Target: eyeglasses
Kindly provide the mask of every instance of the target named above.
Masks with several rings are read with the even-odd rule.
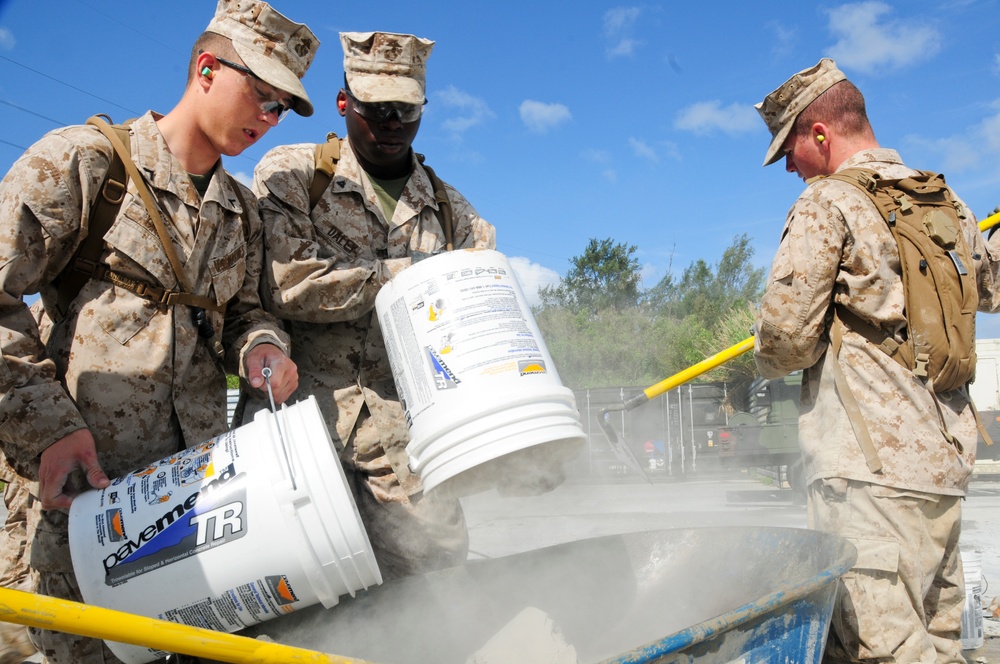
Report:
[[[399,102],[363,102],[357,99],[350,90],[345,88],[344,92],[353,100],[353,108],[357,114],[369,120],[377,122],[386,122],[395,114],[401,123],[409,123],[414,122],[422,116],[423,104],[414,104]]]
[[[250,83],[247,76],[259,81],[262,80],[257,76],[248,68],[242,65],[220,58],[216,56],[216,60],[221,64],[238,72],[242,73],[250,86],[251,91],[256,98],[261,111],[266,114],[274,114],[279,122],[286,116],[291,107],[283,101],[271,99],[267,94],[256,86]]]

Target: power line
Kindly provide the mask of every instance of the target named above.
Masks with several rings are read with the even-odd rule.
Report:
[[[155,43],[169,51],[186,55],[185,51],[180,51],[174,46],[165,43],[153,38],[148,34],[118,19],[114,14],[110,14],[99,9],[81,0],[76,0],[80,5],[95,13],[100,14],[137,34],[142,37],[145,43]]]
[[[1,139],[0,138],[0,143],[16,148],[22,151],[26,151],[28,149],[25,147],[17,144]]]
[[[64,126],[66,123],[43,115],[34,111],[25,108],[3,99],[0,99],[0,103],[42,119],[49,121],[58,126]]]
[[[40,71],[27,66],[21,63],[4,56],[0,55],[0,59],[6,61],[23,68],[37,75],[42,76],[67,87],[87,95],[105,103],[109,104],[126,111],[133,115],[138,115],[138,112],[106,99],[73,85]]]

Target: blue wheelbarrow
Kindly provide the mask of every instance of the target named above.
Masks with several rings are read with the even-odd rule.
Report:
[[[267,636],[277,642],[385,664],[527,664],[536,660],[592,664],[696,662],[710,664],[781,662],[819,663],[824,649],[839,579],[856,562],[856,550],[847,540],[830,534],[794,528],[721,528],[712,527],[650,531],[576,541],[385,583],[327,609],[317,605],[249,629],[247,636]]]

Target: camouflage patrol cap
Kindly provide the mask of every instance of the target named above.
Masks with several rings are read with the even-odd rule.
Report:
[[[293,22],[269,6],[266,2],[251,0],[218,0],[216,13],[206,30],[230,38],[236,52],[253,74],[272,86],[293,96],[293,110],[301,116],[311,116],[314,109],[300,80],[311,64],[319,46],[319,41],[306,25]]]
[[[412,35],[380,32],[347,32],[340,34],[344,55],[344,68],[348,86],[352,94],[361,102],[399,102],[422,105],[426,100],[425,87],[426,62],[434,45],[433,41],[416,37]]]
[[[824,92],[836,83],[845,80],[846,76],[837,67],[833,59],[823,58],[817,65],[796,73],[755,107],[765,122],[772,135],[772,140],[768,148],[763,165],[767,166],[782,159],[782,147],[799,114]]]

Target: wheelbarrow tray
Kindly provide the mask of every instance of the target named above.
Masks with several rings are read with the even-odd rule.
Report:
[[[811,530],[788,528],[715,527],[659,530],[586,539],[494,559],[471,561],[463,566],[389,582],[342,600],[329,610],[317,605],[248,629],[249,636],[264,634],[279,642],[384,664],[463,664],[527,608],[550,618],[554,638],[572,646],[580,663],[671,662],[733,663],[772,662],[819,663],[824,649],[839,577],[855,563],[856,549],[844,538]]]

